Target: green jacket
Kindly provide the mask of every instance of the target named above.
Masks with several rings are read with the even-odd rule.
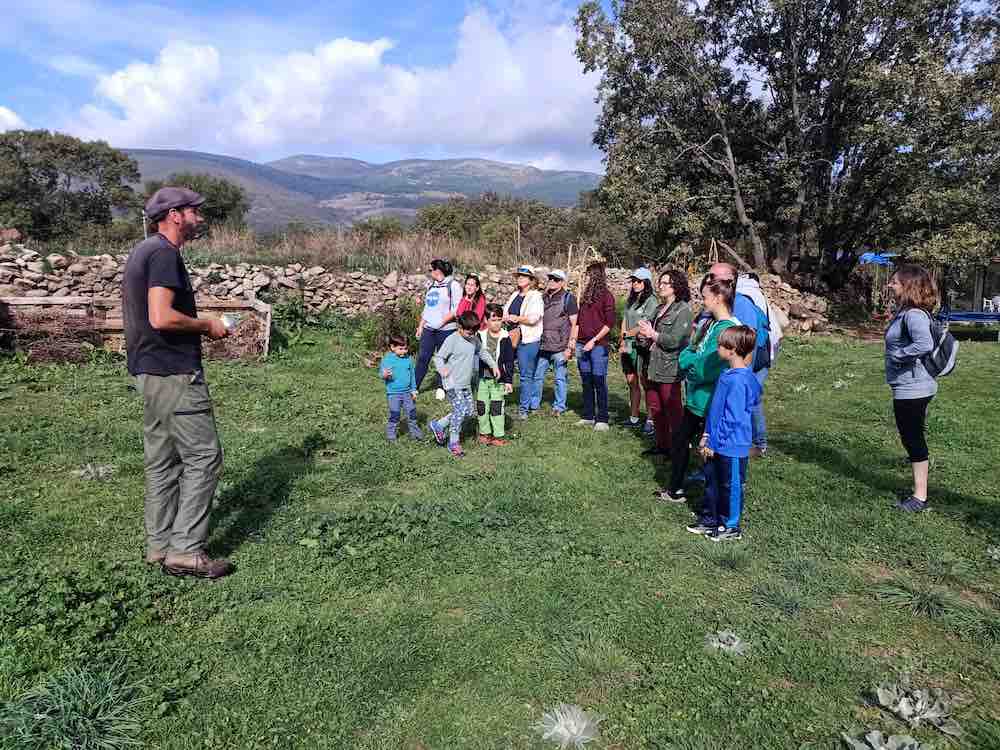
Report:
[[[651,320],[656,331],[657,335],[650,348],[650,356],[647,374],[648,380],[659,383],[675,383],[682,379],[679,363],[679,354],[688,344],[692,319],[692,312],[688,303],[675,300],[669,307],[662,306]]]
[[[722,331],[738,324],[734,319],[716,321],[710,318],[702,324],[691,343],[680,353],[679,362],[681,369],[685,371],[686,391],[685,404],[687,409],[699,416],[705,416],[717,381],[728,365],[718,355],[718,338]]]

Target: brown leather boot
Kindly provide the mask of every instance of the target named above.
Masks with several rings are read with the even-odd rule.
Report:
[[[195,553],[178,553],[172,552],[168,553],[163,563],[164,572],[176,576],[189,576],[208,579],[216,579],[231,574],[235,569],[232,563],[225,559],[211,559],[203,550]]]

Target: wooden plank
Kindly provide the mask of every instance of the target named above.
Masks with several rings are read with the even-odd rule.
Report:
[[[39,298],[33,297],[0,297],[0,303],[12,306],[35,306],[70,305],[93,304],[94,300],[88,297],[62,297],[58,298],[48,297]]]

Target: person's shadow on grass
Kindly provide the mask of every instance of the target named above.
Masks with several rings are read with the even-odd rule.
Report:
[[[297,479],[312,470],[317,452],[328,446],[328,439],[315,432],[305,438],[300,446],[287,445],[260,458],[243,478],[219,497],[212,518],[212,530],[224,527],[222,534],[211,540],[209,545],[213,554],[220,556],[228,556],[248,539],[262,531],[274,513],[287,503]]]
[[[906,475],[885,470],[901,460],[895,456],[867,453],[864,461],[855,459],[845,451],[836,449],[830,442],[822,442],[810,436],[798,433],[769,436],[769,446],[801,463],[809,463],[838,474],[847,479],[862,483],[881,495],[889,502],[896,497],[906,497],[910,488],[909,468],[904,469]],[[1000,502],[987,502],[955,492],[937,483],[932,469],[930,477],[929,494],[930,506],[936,512],[959,517],[966,522],[979,527],[991,534],[1000,534]]]

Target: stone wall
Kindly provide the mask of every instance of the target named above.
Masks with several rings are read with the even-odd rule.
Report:
[[[402,298],[419,298],[425,287],[427,276],[393,272],[383,277],[359,272],[330,271],[321,266],[305,267],[297,263],[279,267],[242,263],[234,265],[215,264],[190,269],[193,285],[202,299],[259,298],[275,299],[300,295],[309,309],[320,312],[328,310],[351,316],[373,312]],[[118,299],[126,255],[111,256],[41,255],[21,245],[7,244],[0,247],[0,297],[58,298],[79,296]],[[782,328],[804,332],[821,331],[827,327],[828,304],[825,299],[796,290],[776,276],[764,275],[761,282],[770,300],[780,311]],[[488,299],[504,302],[514,289],[512,272],[488,265],[479,273]],[[627,294],[630,269],[608,269],[609,286],[617,298]],[[697,280],[692,278],[692,292],[696,294]],[[539,275],[543,278],[548,269],[540,268]],[[571,288],[576,289],[576,279],[571,279]]]

